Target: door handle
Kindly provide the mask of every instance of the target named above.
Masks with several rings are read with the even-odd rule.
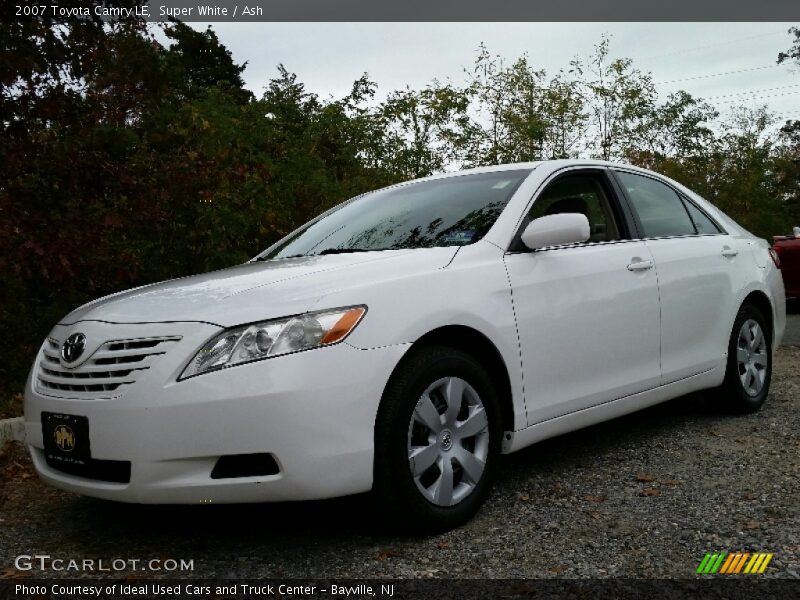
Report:
[[[653,260],[638,260],[634,259],[634,262],[630,263],[626,268],[630,271],[643,271],[651,269],[654,265]]]
[[[734,249],[727,246],[725,246],[722,250],[722,256],[728,258],[732,258],[738,255],[738,251]]]

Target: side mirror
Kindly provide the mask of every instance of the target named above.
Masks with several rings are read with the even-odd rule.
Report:
[[[553,246],[584,242],[590,238],[590,228],[588,220],[584,214],[576,213],[561,213],[540,217],[530,222],[522,233],[521,240],[526,247],[533,250],[549,246]]]

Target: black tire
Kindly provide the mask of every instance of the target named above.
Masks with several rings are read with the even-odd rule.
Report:
[[[386,387],[377,416],[375,431],[375,457],[373,495],[378,518],[393,529],[400,527],[413,533],[434,533],[448,530],[464,524],[477,512],[489,494],[500,451],[502,432],[501,418],[497,397],[490,378],[478,362],[468,354],[442,345],[413,349],[397,368]],[[452,506],[438,506],[424,496],[415,482],[409,463],[409,434],[412,416],[423,392],[436,381],[448,377],[457,377],[467,382],[479,396],[488,420],[488,450],[482,475],[467,496]]]
[[[768,396],[771,379],[772,367],[772,338],[771,329],[762,312],[752,304],[744,304],[740,309],[735,320],[729,341],[726,374],[723,384],[715,390],[713,395],[717,406],[723,412],[734,414],[750,414],[759,410]],[[766,343],[766,350],[767,364],[765,368],[763,385],[758,393],[754,395],[749,394],[741,380],[739,362],[737,357],[739,334],[743,326],[749,319],[756,322],[763,333]]]

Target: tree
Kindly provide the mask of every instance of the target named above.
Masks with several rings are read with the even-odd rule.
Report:
[[[800,224],[800,120],[787,120],[781,129],[778,165],[776,169],[776,174],[783,190],[785,204],[792,224]],[[794,36],[793,45],[789,50],[778,55],[778,64],[791,61],[800,66],[800,27],[792,27],[788,32]]]
[[[713,149],[688,160],[680,161],[681,173],[676,173],[676,178],[698,192],[739,222],[743,226],[758,235],[768,238],[785,228],[786,210],[779,183],[775,176],[776,154],[776,141],[771,134],[774,121],[765,108],[753,108],[739,107],[721,125],[721,132]]]
[[[800,27],[794,26],[787,31],[794,36],[793,44],[791,48],[785,52],[779,53],[777,62],[780,64],[786,61],[794,61],[800,64]]]
[[[219,86],[229,91],[240,102],[246,102],[252,99],[252,93],[244,88],[244,82],[241,76],[248,63],[237,64],[233,62],[231,52],[220,43],[215,33],[210,26],[203,32],[199,32],[179,21],[173,21],[165,29],[165,35],[175,42],[170,45],[167,55],[170,61],[183,71],[183,94],[187,97],[195,97],[208,89]]]
[[[684,90],[669,95],[664,103],[651,105],[643,111],[641,117],[630,130],[630,138],[624,151],[625,158],[641,166],[657,170],[666,159],[679,160],[700,156],[714,148],[716,142],[714,133],[710,126],[711,122],[718,117],[717,111],[710,105],[695,99]]]
[[[779,53],[777,63],[780,64],[791,61],[800,66],[800,27],[791,27],[788,32],[794,36],[793,44],[791,48],[785,52]],[[795,139],[794,132],[798,132],[798,137],[800,137],[800,120],[788,120],[783,128],[783,132],[788,135],[789,140]]]
[[[470,126],[467,111],[469,99],[465,92],[451,85],[434,81],[431,85],[417,91],[409,88],[391,93],[380,109],[392,158],[398,172],[407,178],[427,176],[444,169],[457,155],[456,148],[463,145],[463,131]]]
[[[152,26],[135,19],[102,22],[98,17],[15,20],[12,5],[1,5],[0,37],[5,41],[0,78],[0,330],[20,344],[0,348],[0,395],[19,390],[47,327],[85,300],[133,286],[242,262],[320,212],[345,199],[391,183],[456,167],[589,155],[625,160],[658,170],[704,195],[760,236],[768,237],[800,221],[800,125],[790,120],[779,131],[766,110],[741,109],[721,125],[714,107],[681,91],[659,100],[649,74],[640,72],[629,59],[610,59],[609,40],[603,37],[589,61],[576,60],[551,77],[526,55],[508,61],[481,46],[465,87],[434,81],[425,88],[396,90],[376,104],[377,85],[365,75],[354,81],[349,92],[341,98],[322,98],[306,89],[299,77],[281,65],[258,99],[243,86],[244,64],[237,63],[212,30],[197,31],[177,22],[164,24],[165,47],[154,41]],[[779,60],[799,61],[797,28],[793,45]]]
[[[580,75],[586,76],[583,82],[587,94],[592,126],[591,133],[593,153],[604,160],[609,160],[623,156],[626,150],[631,147],[640,123],[653,113],[653,107],[656,97],[656,91],[650,76],[633,67],[632,59],[623,58],[611,60],[609,48],[610,40],[604,35],[584,67],[578,60],[574,64],[574,69]]]
[[[563,72],[548,80],[545,70],[533,68],[527,55],[520,57],[507,67],[501,57],[490,54],[485,46],[481,45],[472,71],[468,72],[469,80],[468,93],[473,105],[469,108],[473,118],[461,137],[463,143],[462,160],[466,165],[496,164],[502,162],[534,161],[550,158],[562,158],[577,155],[576,146],[585,131],[587,118],[584,99],[578,83]]]
[[[570,77],[572,71],[566,72],[562,71],[551,79],[545,93],[543,109],[548,116],[546,134],[543,141],[541,158],[561,159],[576,158],[580,152],[579,145],[586,134],[589,117],[587,113],[586,98],[581,89],[580,82]]]
[[[545,71],[532,68],[526,56],[522,56],[500,73],[506,95],[501,107],[501,118],[505,128],[506,136],[502,162],[538,161],[543,155],[549,126],[546,102],[548,92]]]
[[[134,20],[105,23],[94,19],[73,18],[56,21],[0,22],[0,33],[8,43],[1,68],[3,113],[0,143],[0,329],[21,344],[0,349],[0,394],[20,389],[36,348],[52,323],[86,300],[128,287],[225,266],[244,261],[310,217],[344,199],[397,180],[375,114],[367,105],[375,84],[361,77],[346,98],[324,101],[306,92],[295,76],[282,68],[259,101],[243,88],[242,69],[211,31],[197,32],[177,22],[165,25],[168,47],[155,43],[146,23]]]
[[[469,82],[467,90],[471,104],[471,108],[476,117],[463,132],[462,160],[465,165],[470,166],[504,163],[506,139],[505,117],[509,94],[506,73],[501,56],[491,55],[485,45],[481,42],[475,62],[471,71],[467,71]]]

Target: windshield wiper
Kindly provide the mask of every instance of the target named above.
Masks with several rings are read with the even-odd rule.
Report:
[[[307,257],[314,256],[338,254],[377,251],[390,250],[393,248],[329,248],[320,252],[312,254],[299,254],[284,256],[276,256],[272,257],[266,256],[261,256],[254,259],[256,262],[278,259],[286,259]]]
[[[303,254],[295,254],[297,255],[281,256],[270,257],[268,256],[261,256],[254,259],[257,262],[273,260],[274,259],[280,259],[299,258],[307,256]]]
[[[378,251],[389,250],[392,248],[328,248],[316,254],[321,255],[339,254],[348,253],[365,252]]]

